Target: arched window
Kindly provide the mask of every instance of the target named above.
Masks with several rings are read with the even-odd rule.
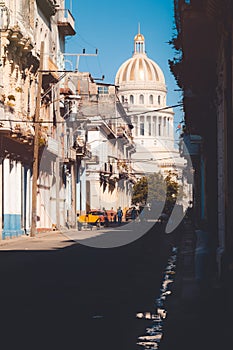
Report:
[[[139,97],[139,102],[140,104],[144,104],[144,95],[141,94]]]
[[[153,95],[150,95],[149,98],[149,104],[153,104]]]
[[[132,95],[130,95],[130,104],[134,104],[134,96]]]
[[[121,96],[121,102],[124,103],[124,96]]]
[[[161,102],[161,97],[162,96],[158,95],[158,102],[159,106]]]
[[[169,122],[170,124],[170,118],[168,118],[167,123],[167,135],[170,136],[170,127]]]

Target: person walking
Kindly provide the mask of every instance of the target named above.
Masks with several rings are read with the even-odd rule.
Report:
[[[137,216],[137,212],[135,207],[134,206],[131,213],[131,217],[133,221],[135,221]]]
[[[122,222],[123,211],[122,210],[120,206],[117,211],[117,217],[119,226]]]

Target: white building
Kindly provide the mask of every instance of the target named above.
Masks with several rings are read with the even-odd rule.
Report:
[[[118,88],[118,95],[122,103],[126,108],[128,116],[131,116],[131,121],[134,127],[132,131],[133,136],[136,146],[136,152],[132,157],[134,163],[134,167],[137,172],[146,174],[160,171],[165,174],[170,170],[174,170],[178,171],[183,167],[184,161],[180,158],[178,150],[174,148],[174,113],[172,109],[168,107],[166,102],[167,92],[164,75],[158,64],[148,58],[145,49],[145,40],[143,35],[139,32],[134,39],[134,52],[132,57],[124,62],[120,67],[116,75],[115,83]]]
[[[115,85],[100,83],[96,83],[89,73],[85,72],[78,72],[70,75],[70,80],[75,82],[80,99],[76,114],[75,115],[77,131],[73,133],[76,137],[77,149],[77,175],[76,198],[76,208],[78,214],[83,214],[92,209],[104,209],[109,210],[113,207],[115,210],[120,206],[123,208],[130,206],[132,193],[132,169],[125,159],[130,159],[132,154],[135,150],[131,132],[132,126],[130,120],[121,104],[117,98]]]

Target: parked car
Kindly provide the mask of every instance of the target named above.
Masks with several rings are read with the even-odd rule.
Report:
[[[103,225],[108,223],[108,216],[106,211],[104,210],[91,210],[86,214],[98,217],[99,219],[100,224]]]
[[[108,221],[108,217],[106,211],[100,210],[89,210],[86,215],[82,215],[78,217],[78,221],[81,223],[86,223],[92,225],[107,225]]]
[[[139,211],[134,207],[129,207],[131,208],[127,209],[125,216],[125,220],[127,221],[136,219],[138,217],[139,213]],[[133,210],[135,210],[135,214],[134,215]]]

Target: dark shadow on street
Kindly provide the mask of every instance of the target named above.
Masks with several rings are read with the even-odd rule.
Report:
[[[74,243],[70,247],[48,251],[1,251],[0,256],[1,287],[0,291],[1,301],[1,343],[4,349],[15,349],[14,343],[17,339],[17,348],[48,349],[64,348],[69,349],[136,349],[137,337],[144,333],[146,321],[136,319],[136,313],[143,311],[154,311],[155,298],[158,294],[161,282],[162,274],[172,247],[170,236],[165,234],[161,225],[156,225],[140,239],[125,246],[109,249],[97,249]]]

